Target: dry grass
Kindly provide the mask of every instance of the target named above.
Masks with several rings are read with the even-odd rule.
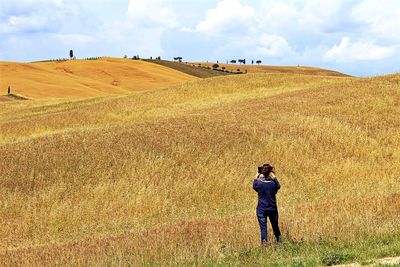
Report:
[[[227,249],[245,249],[258,246],[258,230],[255,215],[256,194],[250,187],[257,164],[266,160],[274,162],[283,187],[278,197],[282,227],[286,239],[297,241],[333,240],[342,241],[399,233],[400,203],[398,176],[400,169],[400,75],[364,79],[290,75],[267,75],[253,74],[203,80],[161,90],[130,95],[69,102],[37,101],[5,102],[0,104],[0,174],[0,265],[37,265],[48,264],[75,265],[164,263],[223,256]]]
[[[329,76],[338,77],[348,77],[350,76],[339,72],[315,67],[305,66],[277,66],[259,65],[253,64],[255,65],[248,65],[252,62],[247,62],[247,65],[218,63],[219,68],[225,67],[226,70],[232,71],[236,72],[239,68],[241,72],[254,73],[282,74],[292,74],[313,75]],[[188,63],[197,65],[200,64],[203,66],[211,67],[216,63],[212,62],[203,62],[199,63],[198,62],[194,63]]]
[[[13,93],[35,99],[74,99],[115,95],[160,88],[188,81],[198,79],[197,78],[169,68],[137,60],[110,58],[105,58],[98,60],[73,60],[58,62],[18,63],[8,62],[0,62],[0,71],[2,78],[0,81],[0,86],[5,94],[9,85]]]

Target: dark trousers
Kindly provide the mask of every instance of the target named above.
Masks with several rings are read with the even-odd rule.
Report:
[[[269,218],[274,234],[277,240],[278,241],[279,241],[281,234],[278,224],[278,211],[266,211],[262,213],[257,212],[257,216],[260,228],[261,238],[261,242],[266,241],[268,241],[267,228],[267,218]]]

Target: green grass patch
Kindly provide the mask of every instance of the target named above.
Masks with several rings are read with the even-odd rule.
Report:
[[[309,242],[301,242],[297,243],[289,241],[284,242],[282,245],[272,245],[268,247],[263,247],[239,251],[229,251],[231,252],[218,258],[208,259],[203,261],[175,263],[174,266],[195,266],[199,265],[204,266],[291,266],[295,267],[308,266],[329,266],[354,262],[362,264],[368,264],[372,263],[374,259],[400,255],[400,236],[383,236],[379,238],[372,238],[348,242],[327,241]]]

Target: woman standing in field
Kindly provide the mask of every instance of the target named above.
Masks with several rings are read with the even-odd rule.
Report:
[[[274,173],[274,167],[269,164],[263,164],[261,171],[256,177],[253,183],[253,188],[258,194],[258,203],[256,211],[257,217],[259,223],[261,236],[261,242],[263,246],[267,245],[268,241],[267,228],[267,218],[269,217],[272,227],[277,243],[281,243],[281,235],[280,230],[278,224],[278,211],[276,203],[276,194],[280,188],[280,185]]]

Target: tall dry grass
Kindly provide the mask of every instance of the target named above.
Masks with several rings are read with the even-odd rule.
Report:
[[[240,250],[258,246],[258,230],[255,216],[256,194],[250,187],[257,164],[269,159],[275,166],[282,185],[278,198],[281,222],[284,238],[296,241],[335,240],[339,242],[399,232],[400,190],[398,175],[400,168],[400,110],[399,75],[365,79],[288,75],[248,75],[204,80],[163,90],[121,97],[95,99],[77,102],[26,102],[2,103],[0,111],[0,185],[0,265],[38,265],[47,264],[76,265],[165,263],[223,256],[227,250]]]
[[[286,92],[308,89],[325,85],[342,83],[343,79],[318,77],[309,78],[298,75],[275,75],[269,76],[249,75],[245,77],[212,78],[200,81],[187,83],[183,85],[165,89],[142,93],[138,95],[108,97],[77,101],[28,101],[3,103],[3,108],[0,112],[1,131],[0,143],[8,143],[50,134],[58,132],[84,130],[91,128],[117,126],[141,122],[153,121],[159,118],[171,118],[223,105],[235,104],[242,101],[276,95]]]

